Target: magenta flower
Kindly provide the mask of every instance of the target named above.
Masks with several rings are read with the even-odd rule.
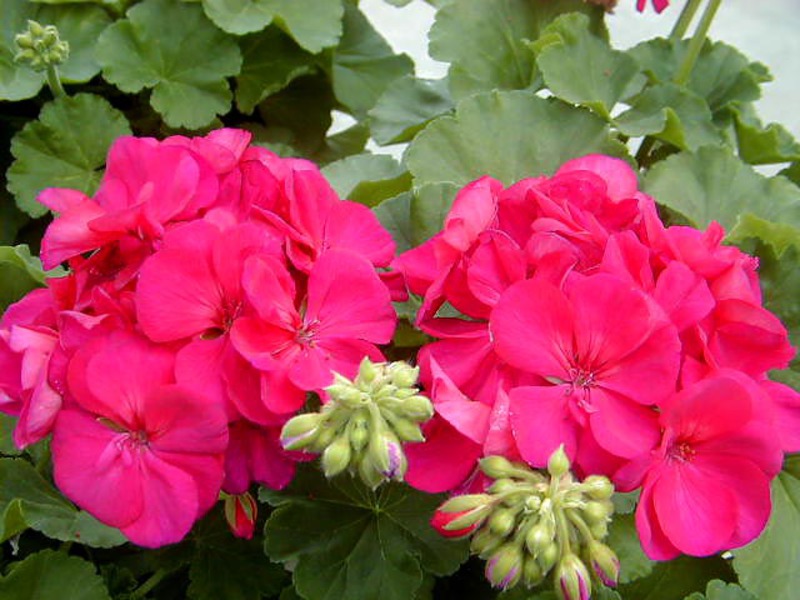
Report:
[[[306,294],[298,295],[295,282],[282,264],[275,260],[260,256],[251,258],[245,266],[244,285],[248,300],[255,310],[256,316],[239,318],[233,325],[231,333],[235,348],[257,368],[267,372],[286,372],[292,384],[302,390],[318,390],[332,383],[334,371],[353,377],[364,355],[379,361],[383,357],[375,345],[390,341],[394,331],[396,319],[389,292],[367,260],[355,254],[340,250],[328,250],[315,262],[309,275]],[[281,406],[281,399],[275,399],[273,411],[296,410],[300,406]]]
[[[117,331],[109,335],[99,336],[78,351],[70,364],[68,380],[75,403],[59,413],[54,429],[52,445],[55,481],[65,495],[106,524],[119,528],[133,543],[153,547],[176,542],[183,538],[196,520],[216,502],[223,477],[223,458],[228,439],[226,419],[222,407],[174,383],[174,356],[169,350],[159,347],[132,333]]]
[[[652,0],[652,4],[657,13],[660,13],[664,10],[669,6],[669,0]],[[637,0],[637,4],[636,7],[639,12],[643,12],[645,9],[647,4],[647,0]]]
[[[781,470],[782,452],[768,418],[760,409],[752,389],[753,382],[735,371],[724,370],[683,390],[664,403],[660,421],[664,433],[658,449],[644,453],[617,473],[616,478],[624,490],[642,484],[642,491],[636,514],[636,523],[644,549],[651,558],[659,560],[671,559],[683,553],[702,557],[746,544],[762,532],[770,513],[770,480]]]
[[[547,384],[517,387],[510,391],[510,422],[522,457],[535,466],[544,466],[554,450],[563,442],[569,456],[583,462],[581,446],[598,447],[615,456],[630,458],[653,446],[658,438],[657,415],[650,407],[666,399],[675,390],[679,364],[680,346],[677,333],[658,307],[641,292],[613,276],[600,274],[570,280],[563,291],[547,282],[534,279],[514,284],[503,296],[492,314],[490,326],[499,356],[513,366],[541,377]]]

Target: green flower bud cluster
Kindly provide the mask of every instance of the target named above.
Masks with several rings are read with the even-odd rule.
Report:
[[[494,480],[485,493],[451,498],[438,509],[433,523],[446,535],[472,535],[471,551],[486,560],[486,576],[494,586],[507,589],[521,582],[528,587],[540,585],[552,570],[555,592],[564,600],[584,600],[591,596],[592,572],[597,582],[614,587],[619,577],[619,562],[613,551],[603,543],[613,511],[611,499],[614,487],[606,477],[593,475],[580,482],[570,474],[570,464],[562,446],[551,456],[546,472],[532,470],[526,464],[514,463],[500,456],[487,457],[480,462],[484,474]]]
[[[28,20],[28,30],[15,36],[15,44],[18,51],[13,60],[20,62],[27,62],[35,71],[45,71],[48,67],[59,65],[66,61],[69,55],[69,43],[59,38],[59,33],[56,27],[52,25],[44,26],[35,21]]]
[[[402,480],[407,469],[407,462],[401,443],[425,441],[419,426],[433,416],[433,407],[429,399],[418,394],[417,382],[419,370],[403,362],[375,363],[365,357],[353,382],[337,373],[332,385],[326,388],[330,400],[324,404],[319,412],[299,415],[288,421],[282,431],[281,440],[285,449],[322,453],[322,467],[327,477],[332,477],[346,470],[358,476],[373,489],[386,480]]]

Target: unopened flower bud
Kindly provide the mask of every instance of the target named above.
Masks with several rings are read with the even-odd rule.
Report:
[[[517,470],[514,464],[505,457],[498,455],[493,455],[480,460],[480,468],[486,476],[496,480],[513,477]]]
[[[489,487],[489,491],[494,494],[503,494],[508,492],[514,489],[518,488],[518,484],[513,479],[507,478],[501,478],[503,479],[498,479]]]
[[[553,452],[548,460],[547,469],[550,474],[553,478],[558,478],[569,472],[570,466],[570,462],[565,451],[563,443],[555,452]]]
[[[351,424],[350,443],[354,451],[359,452],[365,448],[369,440],[368,417],[362,413],[353,417]]]
[[[561,600],[589,600],[591,596],[591,583],[589,574],[584,564],[576,555],[569,553],[564,556],[559,563],[555,573],[555,586],[556,592]]]
[[[504,543],[505,539],[495,535],[487,528],[479,528],[472,538],[470,546],[471,552],[483,558],[490,556],[498,547]]]
[[[352,455],[352,451],[349,438],[345,435],[340,435],[329,445],[325,449],[322,454],[321,464],[326,477],[330,478],[344,471],[349,465]]]
[[[373,382],[379,375],[379,367],[367,357],[365,357],[360,364],[357,378],[358,382],[368,384]]]
[[[551,546],[555,536],[555,529],[546,519],[542,519],[530,529],[526,535],[525,540],[526,547],[533,556],[537,557],[547,548]]]
[[[588,525],[592,525],[606,522],[613,513],[613,505],[609,500],[601,501],[593,501],[586,502],[585,506],[582,510],[583,515]]]
[[[430,524],[442,535],[448,537],[462,537],[468,535],[477,529],[491,512],[490,500],[480,499],[480,495],[461,496],[453,499],[464,498],[465,500],[454,504],[446,502],[435,512]]]
[[[591,565],[596,575],[603,584],[608,587],[616,587],[618,583],[620,570],[620,563],[618,558],[611,548],[597,541],[591,541],[588,546],[588,554]]]
[[[67,60],[69,53],[69,44],[65,41],[60,40],[57,28],[52,25],[43,26],[35,21],[29,20],[27,30],[15,36],[14,40],[18,51],[15,57],[15,61],[28,62],[33,69],[38,71],[45,70],[50,66],[59,65]]]
[[[247,492],[240,495],[226,495],[224,502],[224,510],[226,522],[234,536],[245,539],[251,539],[253,536],[258,509],[257,504],[250,494]]]
[[[429,399],[420,395],[413,395],[403,400],[401,404],[401,411],[403,415],[419,423],[426,421],[432,417],[434,412],[433,405]]]
[[[517,527],[517,521],[518,511],[505,507],[501,507],[494,511],[489,520],[488,525],[493,533],[501,537],[506,537]]]
[[[284,426],[281,432],[280,440],[283,447],[288,450],[299,450],[307,447],[313,443],[317,436],[319,426],[322,420],[321,415],[314,413],[308,413],[295,416],[288,421]]]
[[[503,589],[507,589],[514,586],[519,580],[521,576],[524,557],[521,548],[515,544],[505,544],[498,549],[487,562],[485,570],[485,574],[487,578],[493,586]]]
[[[392,416],[391,418],[387,419],[392,429],[402,441],[411,442],[421,442],[425,439],[418,424],[410,419]]]
[[[536,559],[540,566],[543,573],[549,572],[555,565],[559,557],[559,552],[558,545],[554,542],[552,542],[545,546],[536,557]]]
[[[407,363],[403,362],[393,362],[388,367],[388,373],[393,384],[399,388],[409,388],[416,385],[419,377],[419,367],[413,367]]]
[[[542,570],[537,561],[529,557],[527,557],[524,562],[522,576],[525,583],[529,588],[540,584],[543,580],[545,575]]]
[[[595,500],[606,500],[610,498],[614,491],[614,487],[607,477],[599,475],[590,475],[581,483],[581,488],[587,496]]]

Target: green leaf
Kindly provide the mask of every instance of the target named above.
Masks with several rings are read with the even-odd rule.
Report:
[[[240,43],[243,59],[241,72],[237,78],[236,101],[239,110],[250,115],[258,103],[284,88],[297,77],[313,72],[315,68],[314,56],[304,51],[286,35],[275,27],[269,27],[262,32],[241,38]]]
[[[779,124],[771,123],[765,128],[755,115],[751,115],[741,110],[734,110],[733,114],[739,152],[739,156],[748,163],[757,165],[796,161],[800,160],[800,145],[784,127]]]
[[[800,187],[800,161],[795,161],[788,167],[780,172],[779,174],[785,177]]]
[[[537,87],[534,58],[526,42],[537,39],[546,25],[562,13],[577,11],[592,15],[596,27],[601,30],[602,10],[579,0],[549,0],[545,2],[530,2],[526,0],[460,0],[447,4],[437,12],[435,23],[429,33],[429,52],[432,58],[451,63],[448,76],[452,93],[457,100],[478,92],[496,89],[507,90]]]
[[[411,222],[411,208],[412,194],[407,192],[384,201],[372,210],[383,226],[391,235],[396,244],[398,253],[404,252],[417,245],[415,241],[415,232]]]
[[[442,182],[425,185],[417,189],[411,202],[410,213],[414,245],[419,245],[432,237],[442,229],[444,219],[452,206],[459,187],[449,182]]]
[[[29,556],[24,560],[15,565],[7,576],[0,578],[0,597],[6,600],[111,600],[101,577],[96,574],[94,565],[80,558],[51,550],[44,550]]]
[[[733,102],[750,102],[760,98],[760,83],[771,80],[768,72],[764,66],[759,63],[752,63],[736,49],[721,42],[713,43],[707,40],[693,68],[687,88],[704,99],[714,113]],[[628,52],[649,75],[652,82],[670,82],[682,63],[688,48],[689,40],[675,41],[658,38],[641,43]]]
[[[484,175],[490,175],[510,184],[526,177],[553,173],[567,160],[594,152],[626,157],[626,147],[611,138],[606,123],[586,110],[573,107],[553,99],[543,99],[523,90],[476,95],[459,102],[454,115],[437,118],[418,134],[407,150],[405,159],[418,187],[428,183],[448,182],[461,186]]]
[[[336,45],[342,33],[342,19],[343,11],[342,0],[202,0],[203,8],[210,19],[223,30],[238,35],[260,31],[273,21],[288,33],[304,48],[312,53],[318,53],[324,48]]]
[[[759,600],[754,596],[746,591],[738,585],[733,583],[728,583],[718,580],[714,580],[709,582],[704,595],[698,592],[696,592],[686,597],[686,600]]]
[[[367,153],[350,156],[323,167],[323,173],[340,196],[371,207],[377,205],[384,200],[402,193],[410,188],[410,177],[395,159],[387,155],[375,155]]]
[[[150,103],[169,126],[196,129],[212,123],[216,115],[229,112],[232,95],[226,77],[239,74],[242,62],[240,51],[234,39],[220,31],[205,17],[200,7],[194,4],[164,0],[145,0],[128,10],[126,19],[115,22],[99,38],[96,53],[101,63],[105,79],[125,92],[136,93],[146,88],[152,88]]]
[[[763,220],[782,223],[800,230],[800,189],[782,177],[767,178],[759,174],[732,154],[730,150],[720,147],[704,147],[693,153],[686,152],[674,155],[655,165],[647,174],[644,181],[644,190],[658,202],[684,215],[696,226],[704,228],[713,220],[718,221],[730,232],[737,226],[739,215],[749,213]]]
[[[745,547],[734,551],[734,559],[733,564],[742,586],[761,600],[794,600],[800,587],[800,572],[797,568],[797,558],[800,554],[800,480],[787,472],[783,472],[772,482],[772,514],[769,522],[759,538]]]
[[[271,562],[264,554],[261,542],[257,539],[247,540],[234,537],[221,515],[221,506],[216,506],[212,513],[195,527],[192,537],[195,542],[195,550],[189,572],[190,584],[188,590],[188,597],[194,600],[258,600],[264,597],[276,595],[284,586],[289,576],[280,565]]]
[[[8,194],[3,181],[0,181],[0,213],[0,245],[8,245],[13,244],[20,229],[30,220],[28,215],[18,210],[14,201],[10,194]]]
[[[266,129],[256,136],[256,142],[279,142],[292,147],[298,155],[311,156],[326,149],[326,134],[332,122],[331,111],[335,102],[328,80],[320,75],[310,76],[298,77],[281,91],[270,96],[259,105],[258,110],[260,116],[266,124]]]
[[[347,3],[345,12],[343,36],[339,45],[334,51],[332,69],[333,89],[337,99],[354,113],[358,117],[362,117],[374,106],[389,84],[398,78],[413,73],[413,62],[406,54],[397,55],[358,9]]]
[[[21,454],[22,451],[17,448],[13,440],[13,433],[17,420],[15,417],[2,413],[0,413],[0,454],[7,456],[15,456]],[[4,288],[4,284],[0,284],[0,289]],[[4,310],[4,307],[0,306],[0,311]]]
[[[631,137],[636,137],[648,135],[672,144],[681,149],[693,150],[703,145],[720,143],[721,139],[712,121],[712,114],[704,99],[691,91],[671,83],[664,83],[648,88],[633,100],[631,108],[619,115],[614,121],[620,132]]]
[[[117,137],[131,133],[124,115],[114,108],[102,97],[90,94],[79,94],[74,96],[57,99],[43,106],[38,120],[28,122],[23,129],[16,134],[12,141],[11,151],[15,159],[7,173],[8,188],[15,196],[19,208],[35,218],[41,216],[49,210],[35,201],[40,191],[49,187],[62,187],[76,189],[88,194],[94,193],[99,183],[109,147]]]
[[[5,246],[0,246],[0,312],[4,311],[9,305],[17,301],[34,288],[44,286],[44,273],[38,259],[31,256],[30,251],[27,245],[20,245],[15,247]]]
[[[385,145],[408,141],[433,118],[451,110],[454,105],[447,89],[446,80],[430,80],[418,79],[412,76],[405,76],[390,84],[369,113],[372,136],[378,144]]]
[[[626,95],[633,84],[640,89],[645,81],[635,60],[626,54],[612,49],[606,40],[593,34],[589,18],[584,14],[572,13],[556,18],[544,31],[538,44],[544,45],[538,49],[536,61],[545,82],[554,95],[568,102],[589,108],[604,118],[609,119],[611,111],[618,101]]]
[[[0,95],[0,100],[21,100],[35,96],[45,82],[45,74],[31,70],[27,65],[14,62],[13,58],[16,53],[14,36],[27,28],[27,20],[32,19],[43,24],[52,24],[58,27],[61,39],[68,41],[70,48],[70,54],[67,61],[58,68],[64,82],[85,82],[95,76],[101,69],[94,56],[94,50],[98,37],[111,21],[106,12],[100,6],[84,5],[71,5],[49,6],[15,0],[0,0]]]
[[[718,557],[702,558],[702,559],[683,556],[671,561],[657,563],[649,576],[620,586],[619,591],[622,598],[629,598],[639,600],[681,600],[691,593],[704,590],[709,579],[717,579],[730,580],[733,575],[727,562]]]
[[[649,575],[656,563],[650,560],[645,554],[640,543],[633,513],[624,515],[615,515],[609,530],[609,536],[606,542],[615,552],[620,561],[620,583],[625,584]]]
[[[4,541],[30,527],[51,538],[63,541],[74,541],[91,546],[106,548],[120,545],[126,541],[119,531],[103,525],[87,513],[78,510],[61,496],[27,461],[21,459],[1,458],[0,466],[0,540]]]
[[[355,480],[343,476],[328,483],[314,467],[302,470],[267,521],[265,531],[267,555],[276,560],[296,562],[294,580],[298,593],[308,600],[343,598],[381,598],[387,600],[408,600],[419,589],[423,579],[422,568],[433,574],[444,575],[455,571],[467,555],[467,543],[444,539],[429,525],[429,520],[442,497],[425,494],[399,484],[384,485],[374,493]]]

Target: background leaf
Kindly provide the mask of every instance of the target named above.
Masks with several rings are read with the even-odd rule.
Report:
[[[119,531],[102,524],[87,513],[78,510],[70,503],[26,461],[22,459],[1,458],[0,463],[0,514],[2,518],[0,525],[0,540],[4,541],[30,527],[53,539],[77,542],[95,547],[107,548],[119,545],[127,541]]]
[[[356,7],[346,4],[343,35],[340,44],[333,52],[332,77],[334,94],[339,101],[352,111],[357,118],[365,116],[367,111],[373,107],[391,82],[413,72],[413,63],[408,56],[395,54],[389,45]]]
[[[239,73],[242,61],[239,49],[234,39],[220,31],[205,17],[200,7],[194,4],[164,0],[145,0],[128,10],[126,19],[114,22],[98,40],[97,55],[102,65],[104,78],[127,93],[135,93],[147,88],[153,88],[150,102],[169,126],[195,129],[210,124],[217,115],[229,111],[232,94],[225,78]]]
[[[606,123],[586,110],[576,108],[555,100],[545,100],[525,91],[509,91],[476,95],[459,102],[454,115],[437,118],[418,134],[407,150],[405,159],[414,178],[415,187],[430,183],[449,182],[460,186],[488,174],[510,184],[523,178],[552,173],[567,160],[595,152],[619,156],[626,156],[625,147],[611,138]]]
[[[454,105],[447,89],[447,80],[423,80],[408,75],[392,82],[369,113],[372,136],[378,144],[384,145],[408,141],[433,118],[451,110]]]
[[[49,187],[62,187],[76,189],[91,195],[96,189],[101,179],[108,149],[116,138],[131,133],[124,115],[110,105],[104,98],[91,94],[79,94],[71,97],[60,98],[45,105],[42,109],[38,120],[28,122],[25,126],[12,140],[11,151],[15,159],[7,173],[8,188],[15,195],[18,207],[33,217],[39,217],[49,210],[35,201],[40,191]]]
[[[451,63],[448,74],[451,92],[457,100],[474,93],[496,89],[505,90],[537,87],[534,58],[526,42],[536,40],[544,27],[560,14],[577,11],[592,15],[595,24],[600,27],[602,10],[579,0],[549,0],[545,2],[529,2],[525,0],[459,0],[447,4],[437,12],[435,22],[429,33],[429,52],[432,58]]]
[[[759,538],[745,547],[734,551],[734,567],[744,588],[756,595],[761,600],[793,600],[800,585],[800,572],[797,568],[797,558],[800,554],[800,481],[794,474],[784,471],[772,482],[772,514],[769,522]]]
[[[0,579],[0,597],[6,600],[111,600],[101,578],[96,574],[94,565],[80,558],[49,550],[44,550],[28,557],[16,565],[10,573]]]
[[[615,552],[621,563],[620,576],[620,583],[625,584],[647,576],[652,572],[655,562],[650,560],[645,554],[640,543],[633,514],[618,515],[614,516],[613,520],[609,529],[609,536],[606,542]]]
[[[365,153],[347,157],[327,165],[322,169],[323,173],[340,197],[361,203],[367,206],[374,206],[386,199],[408,190],[411,184],[410,177],[397,161],[390,156]]]
[[[19,300],[27,293],[33,289],[44,285],[44,273],[38,259],[31,256],[29,249],[25,244],[16,247],[0,246],[0,312],[4,311],[9,305]]]
[[[397,483],[383,486],[373,493],[355,480],[343,476],[328,483],[313,467],[300,471],[285,496],[271,498],[279,504],[268,520],[265,529],[267,555],[276,560],[297,561],[293,576],[297,591],[308,600],[327,598],[383,598],[387,600],[408,600],[422,584],[422,567],[434,574],[443,575],[454,571],[467,556],[466,543],[441,538],[428,522],[441,498],[419,492]]]

